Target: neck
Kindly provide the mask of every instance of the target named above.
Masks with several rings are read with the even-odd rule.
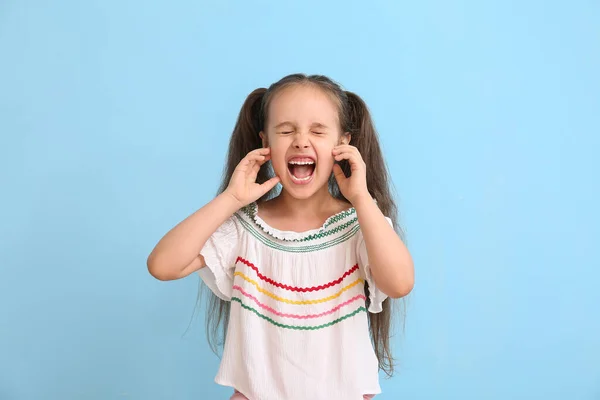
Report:
[[[337,201],[330,193],[327,186],[326,186],[309,198],[305,199],[298,199],[294,198],[287,192],[283,189],[277,199],[279,207],[288,215],[294,218],[297,217],[306,217],[312,215],[319,215],[325,210],[331,209],[333,203]]]

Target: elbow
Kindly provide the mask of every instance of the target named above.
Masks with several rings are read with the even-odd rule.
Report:
[[[386,293],[390,298],[397,299],[407,296],[413,290],[415,281],[414,277],[414,273],[411,267],[411,272],[401,277],[392,285],[388,288],[389,293]]]
[[[414,281],[410,281],[412,282],[405,282],[389,290],[390,293],[387,293],[390,298],[397,299],[407,296],[412,290],[414,286]]]
[[[175,279],[169,272],[169,268],[168,268],[159,260],[157,258],[154,254],[150,254],[146,262],[148,271],[151,276],[161,281],[169,281]]]

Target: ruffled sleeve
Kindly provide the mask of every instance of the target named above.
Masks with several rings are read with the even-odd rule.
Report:
[[[237,223],[234,215],[223,223],[209,238],[199,253],[205,258],[206,267],[200,269],[198,272],[201,278],[214,294],[225,301],[231,301],[235,265],[240,241],[240,228]]]
[[[357,252],[359,268],[361,269],[369,288],[369,297],[370,303],[368,311],[372,313],[378,313],[382,311],[382,303],[388,296],[384,293],[376,286],[371,274],[368,255],[362,231],[359,231],[358,240]],[[386,219],[391,226],[394,226],[390,218],[386,217]]]

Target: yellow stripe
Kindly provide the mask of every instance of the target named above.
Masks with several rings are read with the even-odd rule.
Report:
[[[344,292],[355,286],[360,283],[364,283],[363,279],[359,278],[353,282],[344,287],[338,292],[330,296],[324,298],[311,300],[304,300],[300,301],[296,300],[292,300],[280,297],[260,287],[258,283],[245,275],[241,272],[235,272],[234,276],[239,276],[256,287],[258,291],[278,301],[290,304],[300,305],[311,304],[315,304],[322,303],[327,301],[332,300],[338,297]]]

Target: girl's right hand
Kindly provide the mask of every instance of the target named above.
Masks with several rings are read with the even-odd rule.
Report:
[[[280,181],[279,177],[272,178],[262,184],[256,183],[256,178],[261,166],[270,159],[270,148],[261,148],[249,152],[239,163],[233,173],[228,186],[225,192],[234,198],[238,202],[241,208],[257,200],[273,188]]]

